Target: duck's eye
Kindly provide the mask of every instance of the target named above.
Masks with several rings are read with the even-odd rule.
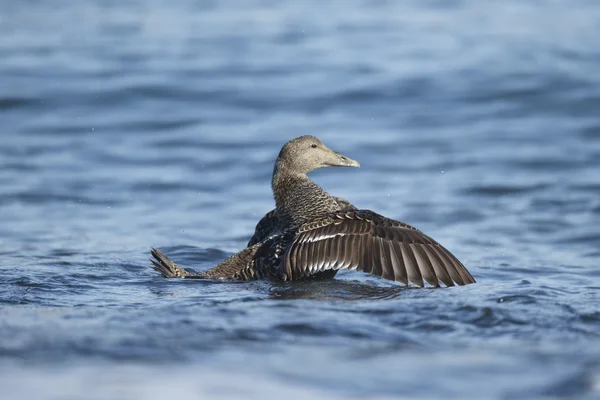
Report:
[[[316,144],[312,144],[311,147],[313,148],[317,148],[317,145]]]

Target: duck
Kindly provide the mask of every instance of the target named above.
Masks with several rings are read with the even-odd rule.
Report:
[[[477,282],[465,266],[448,250],[432,238],[411,225],[383,216],[371,210],[357,208],[347,200],[333,196],[309,178],[307,174],[319,168],[334,167],[361,167],[359,162],[329,148],[318,137],[307,135],[292,139],[283,145],[275,162],[271,184],[276,205],[257,224],[253,235],[244,249],[204,272],[195,272],[182,268],[155,247],[151,249],[152,267],[166,278],[181,278],[244,281],[267,279],[278,281],[292,281],[333,278],[339,270],[352,270],[366,273],[413,287],[461,286]]]

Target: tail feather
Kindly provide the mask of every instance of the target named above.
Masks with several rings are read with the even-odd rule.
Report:
[[[189,272],[180,267],[175,263],[171,260],[164,254],[155,248],[151,248],[150,252],[154,259],[149,259],[152,263],[155,270],[159,272],[166,278],[183,278],[190,275],[198,275]]]

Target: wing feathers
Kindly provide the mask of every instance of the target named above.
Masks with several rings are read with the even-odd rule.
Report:
[[[439,283],[432,266],[427,256],[421,247],[419,243],[414,243],[409,245],[411,249],[412,249],[418,264],[419,269],[424,280],[431,285],[435,287],[439,286]]]
[[[339,269],[338,265],[340,260],[340,256],[344,253],[340,253],[339,251],[340,237],[336,236],[331,239],[330,243],[330,247],[331,263],[330,268],[335,270]]]
[[[373,236],[365,236],[361,238],[362,246],[361,244],[362,259],[357,267],[357,269],[361,270],[368,273],[372,273],[373,269],[373,247],[374,245],[373,240]]]
[[[348,247],[346,247],[348,262],[345,266],[345,268],[353,270],[358,268],[360,264],[361,257],[361,251],[363,244],[363,240],[364,240],[362,236],[353,236],[348,242]]]
[[[433,267],[435,274],[439,280],[439,281],[443,282],[446,286],[454,286],[454,283],[446,271],[446,269],[433,248],[435,246],[420,245],[422,249],[426,254],[430,262]]]
[[[383,272],[386,267],[385,262],[382,255],[383,251],[383,239],[379,237],[373,237],[373,251],[371,254],[372,257],[371,262],[372,267],[371,274],[378,276],[382,276]]]
[[[439,248],[443,251],[440,251],[448,258],[452,261],[452,264],[455,268],[458,274],[462,277],[464,284],[468,284],[477,282],[475,280],[465,267],[455,256],[442,246],[440,244]]]
[[[395,271],[392,259],[393,247],[393,241],[385,241],[381,240],[381,255],[380,255],[382,262],[382,278],[390,280],[395,280]]]
[[[401,243],[394,241],[389,248],[390,252],[390,256],[392,263],[394,271],[394,276],[396,281],[404,283],[406,285],[408,285],[408,281],[406,269],[402,255]]]
[[[302,226],[287,251],[284,262],[280,268],[288,278],[297,279],[327,270],[354,269],[400,282],[406,285],[410,283],[420,287],[424,287],[424,281],[435,287],[440,286],[440,282],[446,286],[463,285],[476,282],[463,265],[447,250],[431,238],[407,224],[388,219],[370,211],[364,210],[332,213]]]
[[[406,268],[408,279],[410,282],[418,286],[423,287],[423,279],[416,259],[412,250],[408,244],[401,243],[401,247],[402,253],[403,258]]]

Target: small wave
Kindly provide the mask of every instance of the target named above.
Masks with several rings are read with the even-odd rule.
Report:
[[[29,98],[21,97],[0,97],[0,112],[4,110],[10,110],[20,108],[26,108],[30,109],[39,103],[39,100]]]
[[[488,185],[479,185],[473,186],[465,190],[467,193],[492,197],[495,197],[505,195],[516,195],[527,194],[545,190],[551,186],[547,184],[515,185],[490,184]]]

